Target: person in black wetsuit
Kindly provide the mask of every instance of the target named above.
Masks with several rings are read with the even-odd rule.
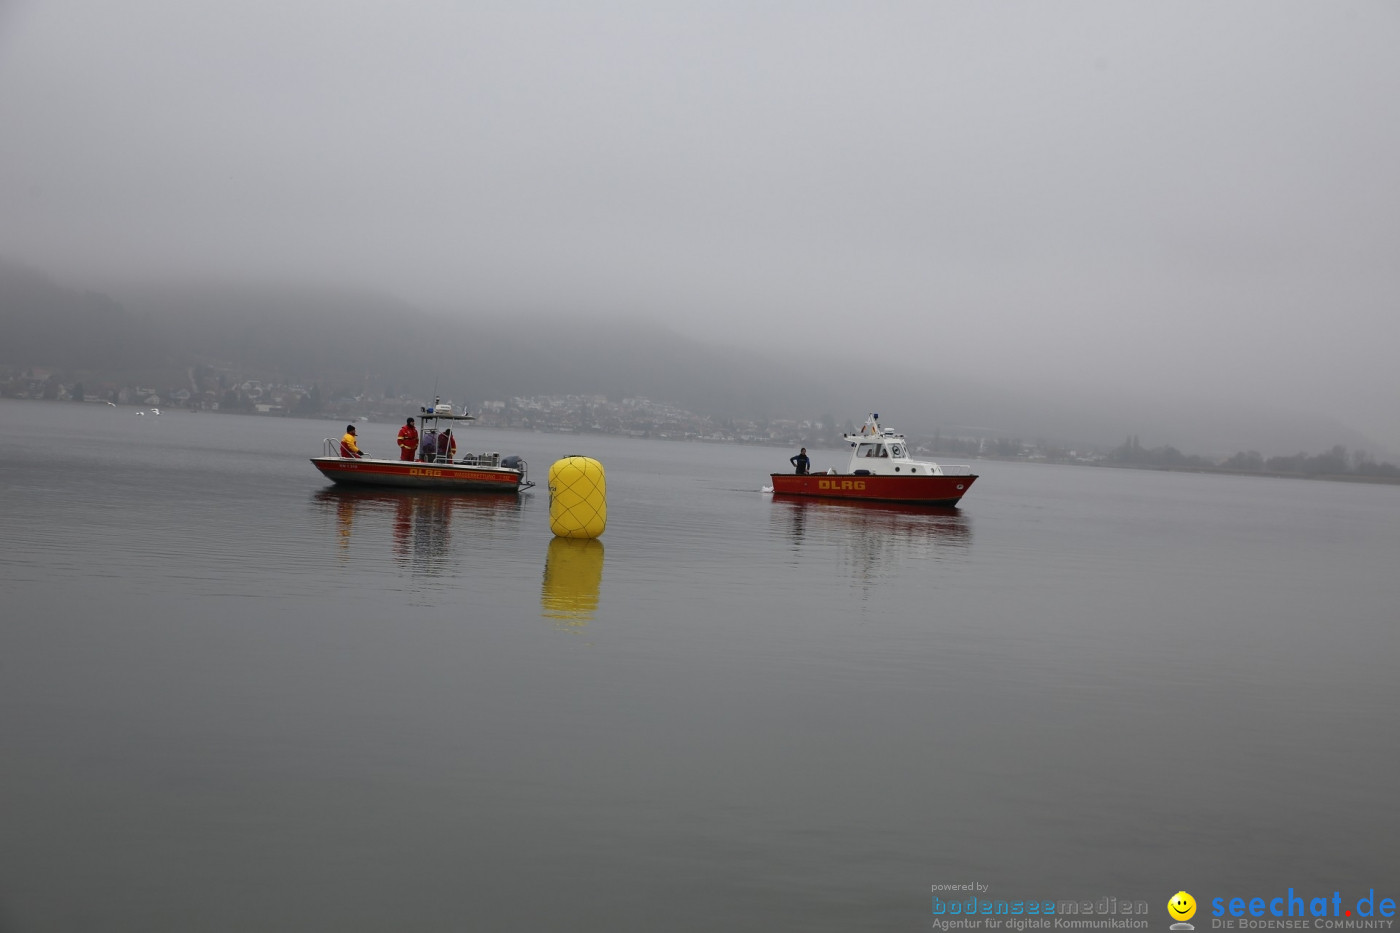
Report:
[[[807,448],[803,447],[798,454],[790,458],[790,462],[794,467],[797,475],[805,475],[809,473],[810,467],[810,460],[805,449]]]

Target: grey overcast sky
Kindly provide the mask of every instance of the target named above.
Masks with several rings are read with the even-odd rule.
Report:
[[[114,275],[286,277],[376,286],[437,311],[647,315],[702,338],[823,354],[880,345],[902,349],[901,363],[1013,381],[1273,403],[1329,413],[1400,450],[1400,4],[1392,2],[726,2],[359,2],[355,0],[0,1],[0,253],[83,283]]]

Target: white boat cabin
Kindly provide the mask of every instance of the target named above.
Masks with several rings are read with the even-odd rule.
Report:
[[[881,427],[878,421],[878,414],[871,414],[859,433],[842,435],[852,448],[850,463],[846,472],[851,474],[892,475],[971,475],[971,467],[966,465],[944,466],[934,462],[912,459],[907,442],[903,435]]]

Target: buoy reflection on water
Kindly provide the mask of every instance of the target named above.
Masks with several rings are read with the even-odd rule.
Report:
[[[573,538],[553,537],[549,544],[543,577],[541,604],[543,616],[572,625],[583,625],[592,619],[597,609],[604,558],[603,542],[590,538]]]

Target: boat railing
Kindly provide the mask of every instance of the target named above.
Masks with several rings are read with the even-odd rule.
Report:
[[[939,465],[944,476],[950,476],[973,475],[973,471],[971,465],[967,464],[940,464]]]
[[[346,459],[341,452],[341,440],[334,438],[323,438],[323,456]],[[369,455],[364,453],[363,458],[374,459]]]
[[[499,451],[488,451],[479,453],[465,453],[458,459],[454,460],[445,454],[438,454],[418,462],[445,464],[449,465],[499,468],[503,467],[520,470],[523,476],[527,469],[525,462],[519,457],[503,457]],[[335,438],[323,438],[322,453],[323,457],[341,458],[340,447],[340,440]]]

